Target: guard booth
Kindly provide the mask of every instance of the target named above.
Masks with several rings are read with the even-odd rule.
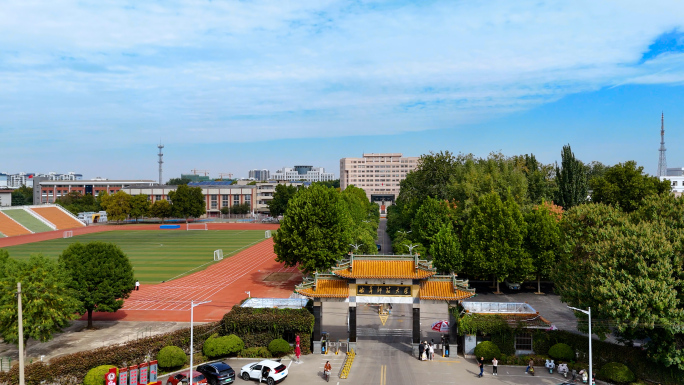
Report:
[[[410,310],[406,317],[410,322],[410,336],[407,337],[416,353],[421,340],[429,330],[431,321],[437,321],[437,318],[449,319],[449,307],[475,295],[474,289],[469,288],[467,280],[458,280],[455,274],[437,275],[431,261],[422,260],[419,255],[359,255],[349,254],[348,258],[339,261],[329,272],[316,274],[307,278],[295,288],[296,292],[313,300],[313,311],[315,320],[313,337],[314,353],[322,353],[323,330],[328,332],[327,340],[336,341],[346,339],[348,343],[348,348],[357,350],[357,316],[359,306],[378,303],[380,311],[390,310],[385,316],[391,317],[391,306],[402,305]],[[440,342],[442,334],[433,334],[436,343]],[[421,317],[421,308],[426,310],[426,317]]]

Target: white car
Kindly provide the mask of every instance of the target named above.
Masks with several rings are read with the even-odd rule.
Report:
[[[247,381],[252,380],[256,380],[260,383],[265,382],[269,385],[273,385],[282,381],[288,376],[288,370],[286,366],[279,362],[271,360],[264,360],[262,361],[248,364],[242,367],[240,371],[240,376],[242,379]]]

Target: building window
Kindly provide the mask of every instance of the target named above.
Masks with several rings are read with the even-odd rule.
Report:
[[[678,184],[678,182],[676,181],[672,181],[672,186],[677,186]]]
[[[162,195],[155,195],[155,201],[158,201],[162,199],[161,196]]]
[[[520,333],[516,335],[515,340],[515,349],[518,350],[531,351],[532,349],[532,337],[531,333]]]
[[[251,203],[251,195],[245,195],[244,198],[245,203]]]
[[[222,195],[222,207],[225,207],[229,206],[229,195]]]
[[[239,205],[240,203],[240,196],[238,195],[233,195],[233,206]]]

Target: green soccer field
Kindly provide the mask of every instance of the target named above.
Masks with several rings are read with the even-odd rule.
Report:
[[[139,231],[112,231],[75,236],[71,238],[45,241],[4,248],[12,258],[27,259],[31,254],[38,253],[55,258],[70,244],[76,242],[85,243],[95,241],[111,242],[117,244],[128,256],[135,271],[135,276],[142,283],[156,283],[169,280],[202,270],[214,263],[213,258],[214,250],[223,249],[224,259],[264,239],[264,231],[250,230],[169,231],[159,230],[143,230]]]

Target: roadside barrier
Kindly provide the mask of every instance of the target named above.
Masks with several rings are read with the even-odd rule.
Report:
[[[355,357],[355,353],[354,349],[352,349],[347,353],[347,357],[346,357],[342,368],[339,377],[342,379],[347,379],[353,363]]]

